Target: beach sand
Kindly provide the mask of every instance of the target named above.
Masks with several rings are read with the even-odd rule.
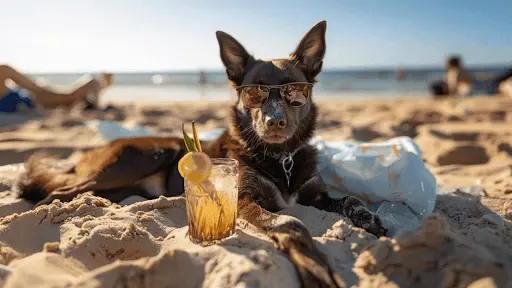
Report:
[[[384,237],[379,239],[351,225],[350,221],[338,215],[299,205],[280,212],[298,218],[309,228],[319,248],[327,255],[332,266],[351,287],[504,287],[512,283],[512,98],[484,97],[471,99],[438,101],[424,100],[383,100],[319,101],[320,112],[316,134],[327,140],[353,140],[375,142],[398,136],[412,136],[423,151],[425,163],[435,176],[444,193],[438,197],[434,216],[423,218],[422,226],[418,231],[400,233],[392,239]],[[184,198],[161,198],[142,202],[135,196],[118,205],[86,193],[67,203],[57,203],[32,210],[27,202],[16,198],[10,187],[19,171],[0,171],[0,227],[0,287],[55,287],[298,287],[299,281],[294,266],[275,248],[267,236],[243,220],[237,220],[237,235],[216,246],[202,247],[192,244],[186,236],[186,216]],[[0,165],[23,162],[30,154],[41,149],[76,159],[82,151],[103,145],[103,141],[84,124],[86,120],[103,119],[143,125],[161,136],[179,134],[182,122],[196,120],[200,133],[223,126],[229,113],[227,101],[210,103],[184,102],[161,104],[118,105],[119,109],[108,112],[75,112],[55,111],[43,117],[13,115],[0,117]]]

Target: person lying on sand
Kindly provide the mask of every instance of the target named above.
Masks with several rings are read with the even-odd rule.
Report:
[[[73,91],[69,93],[57,93],[50,90],[37,84],[21,73],[7,65],[0,65],[0,112],[8,112],[12,113],[19,112],[24,109],[32,110],[36,107],[40,107],[46,109],[52,109],[58,107],[71,107],[78,103],[83,102],[90,106],[97,106],[99,99],[99,92],[104,88],[112,84],[112,74],[103,73],[96,79],[91,79],[81,85]],[[10,80],[22,88],[30,91],[30,97],[25,96],[17,90],[7,87],[7,80]]]
[[[512,69],[509,70],[502,74],[486,80],[479,80],[475,78],[465,69],[459,56],[453,56],[448,58],[445,64],[445,76],[443,81],[437,81],[431,84],[430,88],[431,92],[434,96],[468,96],[478,94],[508,94],[507,89],[505,89],[505,84],[508,79],[512,79]]]

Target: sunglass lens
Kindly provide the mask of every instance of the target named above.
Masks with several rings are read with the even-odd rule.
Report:
[[[290,106],[299,107],[305,104],[310,96],[311,92],[311,88],[309,84],[299,83],[293,83],[295,84],[290,84],[282,86],[281,89],[282,96],[290,103]]]
[[[241,88],[240,93],[243,102],[245,107],[248,108],[257,108],[261,106],[261,105],[269,95],[269,88],[264,86],[249,86]]]

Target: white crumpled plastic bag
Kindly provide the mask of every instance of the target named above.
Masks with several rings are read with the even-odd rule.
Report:
[[[318,149],[318,160],[317,171],[329,187],[329,194],[333,197],[341,197],[349,195],[353,195],[366,202],[372,210],[378,214],[392,234],[399,229],[415,230],[419,227],[421,217],[430,215],[435,207],[436,195],[436,180],[423,163],[421,151],[414,141],[408,137],[398,137],[379,143],[337,142],[326,142],[317,136],[309,142]],[[96,121],[88,123],[90,127],[95,129],[105,141],[109,142],[119,138],[124,138],[151,135],[150,131],[141,126],[130,128],[108,121]],[[205,133],[199,134],[199,138],[206,141],[215,139],[225,130],[216,129]]]
[[[379,143],[337,142],[326,142],[317,137],[309,143],[318,149],[318,163],[317,170],[330,189],[329,194],[334,197],[341,197],[349,195],[354,195],[363,200],[385,221],[384,225],[391,229],[402,229],[413,230],[419,227],[421,216],[431,215],[435,207],[436,195],[436,180],[423,163],[421,151],[414,141],[408,137],[398,137]]]

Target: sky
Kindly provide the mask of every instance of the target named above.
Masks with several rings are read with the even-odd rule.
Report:
[[[460,54],[468,65],[512,63],[512,0],[319,0],[315,1],[287,0],[217,0],[16,0],[0,0],[0,24],[3,40],[0,46],[0,63],[7,63],[24,72],[90,72],[106,70],[119,72],[215,69],[222,69],[215,31],[221,30],[235,37],[255,57],[264,59],[286,57],[292,52],[303,35],[318,21],[327,20],[327,50],[323,68],[346,69],[381,67],[406,67],[441,66],[446,56],[455,53]]]

